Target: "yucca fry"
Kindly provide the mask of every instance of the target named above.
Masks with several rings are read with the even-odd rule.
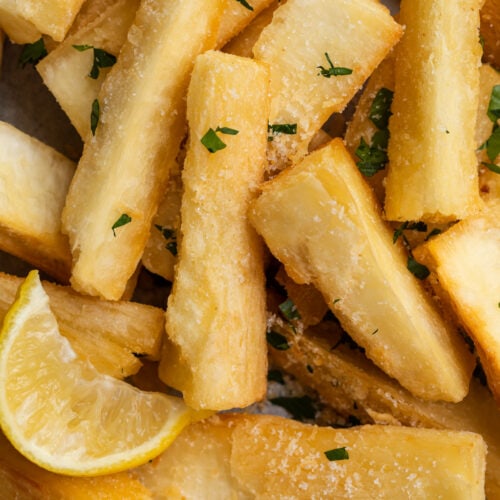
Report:
[[[167,335],[174,349],[168,349],[160,364],[160,379],[182,392],[186,401],[191,407],[218,410],[247,406],[265,395],[267,364],[265,333],[266,326],[264,277],[261,240],[250,225],[246,215],[248,207],[264,174],[267,139],[268,95],[268,71],[265,66],[246,58],[211,51],[197,57],[188,92],[188,119],[190,127],[190,138],[182,175],[184,187],[181,209],[181,225],[179,255],[172,292],[169,298],[166,317]],[[211,153],[204,143],[210,128],[226,146]],[[181,366],[181,377],[176,364]]]
[[[139,0],[119,0],[108,6],[91,24],[86,24],[79,30],[59,44],[54,50],[39,63],[36,67],[44,82],[67,115],[84,141],[90,134],[90,114],[93,102],[97,97],[103,81],[110,68],[99,68],[99,77],[94,79],[89,76],[93,64],[94,54],[93,49],[82,51],[77,50],[74,46],[91,46],[115,56],[117,56],[126,39],[127,33],[133,21],[139,4]]]
[[[40,31],[30,22],[25,19],[21,14],[15,0],[0,0],[0,26],[12,42],[20,44],[32,43],[38,40],[41,36]]]
[[[16,6],[21,16],[26,20],[30,22],[43,34],[49,35],[56,41],[62,41],[85,0],[16,0]]]
[[[486,0],[480,11],[481,24],[480,25],[480,31],[483,43],[483,58],[495,67],[500,69],[500,0]]]
[[[42,283],[49,296],[52,309],[57,319],[62,334],[68,338],[77,353],[91,362],[100,372],[119,378],[124,378],[137,372],[141,366],[140,358],[159,359],[161,341],[164,330],[164,314],[162,309],[137,303],[122,301],[105,301],[79,295],[70,288],[55,285],[48,282]],[[22,282],[22,278],[0,273],[0,321],[14,300],[18,288]]]
[[[167,182],[170,168],[174,161],[184,134],[185,116],[185,92],[195,56],[214,45],[223,4],[220,0],[185,2],[178,0],[145,0],[141,5],[117,62],[106,79],[99,96],[100,116],[95,135],[86,144],[66,201],[63,217],[63,230],[68,233],[73,256],[72,285],[76,290],[110,299],[119,298],[141,257],[148,238],[152,219],[157,210]],[[124,219],[130,221],[114,231],[113,226]]]
[[[261,12],[243,29],[226,44],[224,45],[222,50],[225,52],[243,57],[253,57],[253,48],[259,37],[262,31],[272,20],[273,15],[275,11],[279,6],[284,4],[286,0],[274,0],[268,7]]]
[[[486,202],[493,201],[500,198],[500,175],[487,167],[481,162],[492,163],[488,157],[485,149],[480,148],[488,139],[492,133],[494,124],[492,122],[487,113],[494,86],[500,85],[500,73],[487,64],[483,64],[480,69],[480,87],[479,104],[476,125],[476,134],[475,138],[477,148],[476,153],[480,162],[479,169],[479,180],[481,196]],[[494,163],[500,167],[500,157],[497,157]]]
[[[298,284],[287,275],[282,265],[276,275],[276,280],[285,288],[289,299],[294,303],[300,315],[300,319],[304,328],[320,323],[328,310],[328,306],[325,302],[321,293],[313,285],[307,284]]]
[[[187,428],[166,452],[149,464],[135,470],[133,474],[157,496],[192,499],[199,498],[310,498],[417,498],[476,499],[484,498],[484,466],[486,450],[481,436],[472,433],[385,426],[366,426],[355,429],[337,429],[308,425],[276,416],[260,415],[229,414],[215,417]],[[348,459],[329,461],[324,452],[340,449],[347,451]]]
[[[127,472],[91,478],[77,477],[71,477],[55,474],[39,467],[25,458],[13,448],[5,436],[0,432],[0,482],[2,489],[0,496],[3,500],[43,500],[62,499],[83,500],[90,498],[98,500],[121,500],[125,498],[133,498],[139,500],[152,499],[151,495],[147,488]]]
[[[475,156],[474,128],[477,114],[481,49],[478,38],[480,0],[468,0],[463,2],[435,1],[431,8],[426,0],[402,0],[399,21],[406,26],[404,36],[395,51],[395,89],[389,128],[391,135],[388,148],[389,164],[386,182],[385,214],[388,220],[405,221],[423,220],[436,223],[457,220],[477,212],[482,207],[478,187],[477,164]]]
[[[242,4],[245,3],[238,0],[231,0],[226,3],[223,17],[221,18],[221,22],[217,39],[216,47],[221,48],[231,39],[240,32],[258,16],[260,12],[266,9],[274,0],[251,0],[247,3],[252,7],[250,9]]]
[[[260,197],[251,205],[250,221],[263,237],[274,256],[284,264],[288,275],[298,283],[312,283],[321,291],[326,301],[345,329],[357,343],[366,349],[367,356],[414,394],[426,399],[436,400],[459,401],[466,395],[473,363],[464,342],[442,318],[416,278],[407,269],[407,256],[399,242],[393,243],[393,235],[384,223],[373,195],[340,139],[334,139],[330,144],[312,153],[301,162],[264,185]]]
[[[486,477],[486,492],[488,498],[500,498],[500,430],[498,423],[500,412],[488,389],[473,377],[468,395],[460,403],[431,402],[418,399],[380,370],[359,351],[343,341],[342,332],[336,323],[328,322],[306,330],[303,334],[298,334],[289,327],[274,321],[272,329],[286,337],[289,349],[280,351],[275,349],[270,350],[272,363],[297,378],[304,386],[312,388],[318,392],[323,403],[332,407],[349,421],[354,418],[365,424],[369,423],[401,425],[475,432],[483,436],[488,446]]]
[[[71,258],[67,238],[61,233],[60,220],[65,198],[75,167],[74,163],[50,147],[4,122],[0,122],[0,248],[20,258],[41,269],[62,282],[67,282],[70,274]]]
[[[170,176],[166,190],[157,212],[153,219],[152,228],[142,258],[142,263],[146,269],[165,278],[169,281],[173,281],[174,275],[174,267],[177,261],[177,236],[180,225],[180,212],[183,186],[180,172],[177,171]]]
[[[355,2],[316,0],[312,1],[290,0],[275,11],[272,22],[263,30],[253,50],[256,60],[268,63],[271,69],[271,101],[270,124],[297,124],[297,134],[275,134],[269,145],[269,159],[278,169],[288,159],[298,160],[307,153],[308,143],[333,112],[341,112],[367,78],[401,37],[402,29],[393,19],[385,6],[373,0],[360,0]],[[336,76],[322,76],[321,69],[335,71],[329,64],[326,53],[335,68],[352,70],[352,74],[340,74]]]
[[[112,5],[120,3],[122,0],[85,0],[67,33],[65,38],[68,38],[78,32],[80,32],[88,27],[103,15],[103,13]]]
[[[415,255],[436,274],[439,287],[444,291],[460,321],[473,339],[481,360],[491,390],[500,404],[500,309],[499,305],[500,289],[500,201],[496,201],[479,215],[465,219],[415,250]]]

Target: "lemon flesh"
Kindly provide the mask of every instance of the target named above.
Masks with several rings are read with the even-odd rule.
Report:
[[[98,373],[93,366],[77,357],[67,339],[60,335],[56,320],[50,309],[49,300],[41,284],[38,272],[30,273],[18,292],[18,296],[5,318],[0,337],[0,423],[4,432],[14,446],[30,460],[51,471],[73,475],[94,475],[115,472],[144,463],[162,452],[188,423],[197,418],[195,412],[187,407],[181,399],[158,393],[144,392],[122,381]]]

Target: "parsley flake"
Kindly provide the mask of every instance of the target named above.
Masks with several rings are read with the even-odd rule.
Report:
[[[96,48],[91,45],[73,45],[73,48],[81,52],[88,50],[93,49],[93,64],[90,72],[88,76],[93,79],[97,79],[100,73],[100,69],[113,66],[116,62],[116,57],[113,55],[102,49]]]
[[[116,237],[116,234],[115,229],[116,229],[129,223],[133,220],[132,219],[128,214],[124,213],[115,221],[115,222],[112,226],[113,235]]]
[[[159,230],[167,242],[165,247],[173,256],[177,256],[178,251],[177,250],[177,237],[175,229],[167,228],[162,226],[158,224],[155,224],[155,228]]]
[[[393,238],[393,243],[396,243],[399,237],[403,235],[403,231],[408,230],[414,230],[420,232],[427,232],[427,225],[423,222],[419,221],[419,222],[410,223],[409,221],[405,221],[394,231]]]
[[[301,319],[301,316],[297,308],[291,299],[288,298],[285,302],[282,303],[278,306],[281,312],[285,318],[289,321],[298,320],[296,319]]]
[[[488,107],[487,114],[490,120],[494,123],[500,118],[500,84],[493,86],[489,103]]]
[[[214,153],[227,147],[227,145],[221,140],[217,134],[219,132],[228,135],[236,135],[240,132],[238,130],[227,127],[217,127],[215,130],[211,128],[207,131],[201,139],[201,143],[207,148],[210,153]]]
[[[99,122],[100,112],[100,107],[98,99],[95,99],[92,104],[90,119],[91,125],[91,129],[92,135],[95,135],[95,133],[97,126]]]
[[[361,173],[366,177],[370,177],[374,175],[378,172],[384,169],[388,161],[387,149],[388,139],[388,131],[382,131],[378,130],[372,137],[372,144],[370,145],[362,138],[361,138],[359,147],[354,151],[360,160],[356,164]]]
[[[306,395],[301,397],[278,397],[270,399],[270,402],[287,410],[295,420],[313,419],[315,418],[316,410],[310,397]]]
[[[19,64],[24,68],[28,64],[37,64],[41,59],[47,55],[47,51],[44,42],[43,38],[41,38],[34,43],[24,45],[23,49],[19,58]]]
[[[252,6],[245,0],[235,0],[242,5],[247,9],[251,11],[253,11],[254,10]]]
[[[424,241],[427,241],[434,236],[435,236],[441,233],[442,231],[442,230],[438,228],[434,228],[427,234]]]
[[[324,54],[330,67],[326,68],[322,65],[316,67],[321,71],[317,74],[330,79],[331,76],[340,76],[352,74],[353,70],[349,68],[343,67],[335,67],[332,62],[327,51]]]
[[[349,455],[346,449],[346,447],[339,447],[341,448],[337,448],[325,451],[324,453],[327,459],[330,461],[344,460],[349,459]]]
[[[268,132],[271,132],[276,134],[279,133],[293,135],[297,133],[297,124],[295,123],[293,124],[268,124]]]
[[[287,338],[283,335],[277,332],[271,330],[266,333],[266,337],[267,341],[271,346],[277,350],[287,350],[291,347],[288,343]]]
[[[382,130],[387,128],[390,116],[392,115],[391,108],[394,92],[384,87],[381,87],[377,93],[370,107],[369,116],[370,119],[378,129]]]
[[[409,255],[407,261],[407,269],[419,279],[422,280],[426,279],[430,273],[429,269],[424,265],[416,261],[413,256]]]

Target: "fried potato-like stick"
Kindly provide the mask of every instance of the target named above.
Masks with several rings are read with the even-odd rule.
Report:
[[[91,297],[81,296],[68,287],[58,286],[44,281],[43,285],[49,296],[51,307],[56,317],[62,334],[69,339],[74,349],[80,356],[89,360],[100,372],[122,379],[137,372],[141,366],[140,358],[159,359],[161,340],[164,333],[164,313],[162,309],[137,303],[122,301],[104,301]],[[0,321],[14,301],[18,287],[23,282],[22,278],[0,273]]]
[[[182,391],[186,401],[192,408],[220,410],[246,406],[262,398],[265,394],[267,366],[265,333],[266,329],[264,276],[261,240],[250,225],[247,216],[248,207],[264,174],[267,139],[268,95],[269,74],[266,66],[246,58],[211,51],[197,58],[188,93],[188,119],[190,127],[190,138],[183,173],[184,192],[182,200],[179,256],[172,293],[169,297],[166,318],[166,330],[174,350],[168,349],[160,364],[160,378],[166,383]],[[214,149],[206,140],[210,136],[223,142]]]
[[[94,49],[78,51],[75,47],[91,46],[98,50],[102,50],[116,57],[126,39],[127,32],[133,22],[140,0],[118,0],[102,12],[100,16],[91,23],[67,38],[45,57],[36,67],[44,82],[67,115],[73,125],[84,140],[91,134],[91,122],[90,117],[93,101],[97,97],[103,81],[109,70],[107,67],[99,69],[99,75],[96,79],[89,76],[94,62]]]
[[[500,228],[500,201],[496,201],[480,214],[461,221],[445,232],[430,240],[415,251],[415,256],[432,270],[437,276],[439,285],[444,291],[459,319],[473,339],[477,349],[491,389],[500,405]]]
[[[67,282],[70,274],[71,258],[67,239],[61,232],[61,215],[66,195],[75,167],[74,163],[50,147],[4,122],[0,122],[0,248],[38,267],[62,282]]]
[[[286,338],[289,349],[285,350],[270,349],[272,363],[296,377],[304,386],[312,388],[318,392],[323,403],[332,407],[349,421],[357,419],[362,423],[391,424],[475,432],[483,436],[488,446],[486,477],[486,492],[488,498],[500,498],[500,429],[498,425],[500,413],[490,392],[473,377],[469,392],[464,400],[458,403],[430,402],[415,397],[371,363],[361,352],[345,342],[345,335],[335,322],[325,322],[300,334],[284,324],[280,325],[273,321],[272,329]]]
[[[63,215],[63,229],[69,236],[73,257],[72,284],[76,290],[110,299],[118,299],[122,294],[142,255],[149,233],[152,219],[157,210],[168,179],[170,167],[174,161],[184,134],[185,112],[185,92],[196,55],[214,45],[223,2],[219,0],[185,2],[180,0],[145,0],[141,5],[117,62],[106,79],[99,97],[100,116],[95,135],[87,142],[74,179],[70,187]]]
[[[340,139],[334,139],[330,144],[312,153],[301,162],[263,186],[261,196],[251,205],[250,221],[263,236],[272,253],[284,264],[288,275],[298,283],[312,283],[321,291],[328,305],[354,340],[366,349],[367,356],[414,394],[426,399],[436,400],[459,401],[466,395],[473,362],[462,340],[442,318],[416,278],[407,269],[407,256],[383,221],[373,195]]]
[[[16,4],[16,0],[0,0],[0,26],[12,42],[20,44],[32,43],[40,39],[41,35],[40,31],[36,28],[34,24],[26,20],[21,14]]]
[[[275,11],[272,22],[263,30],[253,50],[255,59],[269,64],[271,69],[271,101],[270,124],[296,124],[296,134],[276,133],[270,145],[269,159],[279,165],[280,161],[292,158],[296,161],[306,154],[308,143],[333,112],[341,112],[367,78],[401,37],[402,29],[394,20],[385,6],[373,0],[359,0],[355,2],[346,2],[342,0],[290,0]]]
[[[399,21],[406,26],[404,36],[396,48],[395,77],[395,91],[389,128],[391,135],[388,148],[389,164],[386,185],[385,213],[388,220],[409,221],[422,220],[439,223],[463,218],[478,211],[482,207],[478,187],[477,163],[475,155],[474,128],[477,114],[481,47],[478,42],[479,10],[482,0],[469,0],[461,2],[435,1],[431,5],[425,0],[402,0]]]
[[[13,448],[5,436],[0,431],[0,482],[2,489],[0,495],[2,499],[30,500],[69,499],[76,500],[86,500],[90,498],[97,500],[122,500],[126,498],[145,500],[152,498],[149,490],[127,472],[123,472],[99,477],[70,477],[53,473],[39,467],[25,458]]]
[[[62,41],[83,4],[84,0],[16,0],[16,6],[21,16],[26,20],[34,25],[41,33],[49,35],[56,41]]]
[[[480,30],[483,42],[483,56],[486,61],[498,69],[500,69],[500,0],[486,0],[480,12],[481,21]]]
[[[386,426],[365,426],[354,429],[337,429],[313,426],[271,415],[257,415],[229,414],[215,417],[187,428],[166,452],[149,464],[132,472],[159,498],[180,498],[193,499],[205,497],[204,491],[218,492],[217,498],[264,498],[269,499],[292,498],[439,498],[472,500],[484,498],[484,473],[486,448],[481,437],[474,433]],[[337,454],[344,459],[327,458]]]

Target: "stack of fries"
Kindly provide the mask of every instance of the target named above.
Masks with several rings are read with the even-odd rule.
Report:
[[[77,357],[92,364],[97,371],[146,390],[179,394],[190,408],[213,416],[188,426],[167,449],[159,449],[155,459],[138,467],[94,477],[77,477],[50,472],[28,460],[0,433],[0,480],[7,498],[479,498],[500,499],[500,0],[402,0],[396,17],[378,0],[0,0],[0,57],[16,54],[15,44],[23,44],[21,63],[31,63],[68,118],[57,127],[75,127],[84,148],[73,160],[5,121],[0,122],[0,250],[45,273],[43,286],[62,335],[68,339]],[[139,277],[155,275],[172,284],[163,307],[137,303]],[[22,280],[0,265],[0,321],[7,314]],[[266,396],[290,418],[261,414]],[[272,398],[270,390],[286,391],[286,381],[300,392]],[[348,124],[339,128],[328,126],[342,113]]]

